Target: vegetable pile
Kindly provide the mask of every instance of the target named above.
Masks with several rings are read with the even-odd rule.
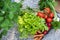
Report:
[[[18,31],[22,34],[20,35],[23,39],[24,36],[24,38],[29,36],[30,35],[34,35],[37,31],[38,30],[42,32],[45,30],[48,30],[47,25],[46,27],[45,20],[44,19],[39,17],[32,13],[26,12],[26,14],[25,12],[23,16],[19,16],[18,19],[18,25],[19,23]]]
[[[54,0],[41,0],[39,1],[39,8],[40,8],[40,10],[42,10],[37,13],[37,16],[39,16],[41,18],[45,19],[46,24],[48,26],[48,30],[45,30],[43,33],[41,33],[37,31],[37,33],[39,33],[39,34],[35,35],[35,40],[42,40],[43,37],[44,37],[44,35],[46,35],[50,29],[52,28],[52,25],[54,28],[58,28],[56,26],[60,26],[60,24],[57,25],[57,23],[59,23],[59,22],[57,22],[57,15],[54,6],[55,6],[55,1]],[[44,34],[44,35],[41,34]],[[41,12],[41,11],[43,11]],[[55,25],[55,26],[54,26]]]
[[[20,38],[26,38],[31,35],[34,35],[34,39],[37,40],[41,40],[44,36],[45,35],[46,35],[51,28],[58,29],[56,28],[60,28],[59,25],[60,27],[60,22],[57,21],[56,18],[57,20],[57,15],[54,7],[55,5],[55,4],[54,0],[43,0],[39,1],[39,7],[40,11],[37,12],[37,15],[35,14],[36,12],[37,11],[33,11],[35,10],[29,8],[29,7],[26,9],[21,9],[22,7],[22,3],[11,2],[11,0],[0,0],[0,30],[2,30],[3,28],[3,30],[0,34],[0,40],[2,36],[8,33],[7,32],[12,26],[13,28],[14,23],[17,23],[18,27],[17,29],[20,35]],[[27,11],[27,9],[28,9],[28,10]],[[34,13],[34,12],[35,12],[35,13]]]
[[[45,19],[46,25],[48,26],[48,30],[52,29],[51,28],[51,22],[52,22],[54,17],[54,13],[51,12],[50,8],[45,8],[43,12],[38,12],[37,15],[38,16],[44,19]],[[45,34],[48,32],[44,33]]]
[[[56,22],[57,16],[57,14],[55,10],[55,5],[58,4],[54,1],[56,0],[40,0],[39,3],[39,8],[40,10],[44,10],[44,8],[48,8],[47,7],[51,9],[51,10],[54,14],[54,19]]]

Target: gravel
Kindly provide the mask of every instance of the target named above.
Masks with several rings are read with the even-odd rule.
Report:
[[[2,37],[2,40],[22,40],[20,39],[19,39],[19,35],[16,28],[17,27],[16,24],[13,28],[8,31],[7,35]],[[42,40],[60,40],[60,29],[54,30],[55,29],[51,29],[49,33],[47,35],[46,34]],[[23,7],[24,8],[26,8],[28,6],[31,8],[38,8],[38,4],[37,6],[39,0],[24,0]],[[24,40],[33,40],[33,38],[29,37],[30,38],[21,39]],[[60,18],[60,14],[58,14],[59,16]]]
[[[53,29],[51,30],[50,31],[42,40],[60,40],[60,29],[57,29],[56,31]]]

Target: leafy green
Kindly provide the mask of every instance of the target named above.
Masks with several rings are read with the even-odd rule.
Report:
[[[24,38],[27,37],[29,36],[27,35],[34,35],[38,29],[39,30],[42,32],[45,30],[48,30],[47,26],[45,24],[45,20],[36,16],[36,15],[32,13],[26,12],[26,14],[25,12],[23,16],[19,16],[18,18],[18,22],[19,26],[18,29],[19,33],[21,33],[20,37]]]
[[[10,11],[9,18],[12,19],[14,18],[14,14],[11,12]]]
[[[11,2],[11,0],[0,0],[0,30],[3,29],[2,34],[1,32],[0,37],[1,39],[2,35],[5,35],[10,28],[13,27],[14,23],[16,23],[17,19],[18,19],[18,15],[22,13],[17,13],[21,10],[22,4],[21,3]]]
[[[52,23],[52,27],[55,29],[60,29],[60,22],[57,21],[53,21]]]
[[[1,17],[0,17],[0,22],[5,18]]]

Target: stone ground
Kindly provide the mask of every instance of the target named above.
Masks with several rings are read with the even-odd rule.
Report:
[[[17,26],[16,25],[8,31],[7,35],[2,37],[2,40],[20,40],[22,39],[19,39],[19,35],[16,29]],[[60,40],[60,29],[57,29],[56,31],[53,29],[51,29],[49,33],[45,36],[44,37],[42,40]],[[39,0],[24,0],[23,6],[24,5],[23,7],[26,8],[24,7],[28,6],[32,8],[38,8],[38,4],[37,6]],[[29,38],[31,37],[23,39],[21,40],[34,40],[32,39],[34,38]],[[60,17],[60,14],[58,14],[59,16],[57,17]]]

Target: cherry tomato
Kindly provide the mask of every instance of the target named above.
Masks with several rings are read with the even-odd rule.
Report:
[[[42,12],[38,12],[37,15],[38,16],[40,16],[38,15],[42,13]]]
[[[44,18],[47,19],[48,17],[46,14]]]
[[[42,13],[42,12],[38,12],[37,15],[38,16],[40,16],[38,15]]]
[[[51,18],[47,18],[47,22],[50,22],[48,23],[52,22],[52,19]]]
[[[50,14],[50,8],[45,8],[44,11],[47,15],[47,13]]]
[[[49,17],[52,18],[54,17],[54,14],[52,13],[51,12]]]
[[[44,14],[42,12],[38,12],[37,16],[38,16],[42,18],[44,18]]]

